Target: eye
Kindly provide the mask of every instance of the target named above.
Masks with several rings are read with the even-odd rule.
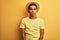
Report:
[[[29,9],[32,10],[32,8]]]
[[[33,9],[36,10],[36,8]]]

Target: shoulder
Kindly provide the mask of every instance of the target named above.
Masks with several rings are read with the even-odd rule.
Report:
[[[45,20],[42,18],[41,18],[37,18],[41,21]]]
[[[44,22],[44,19],[42,18],[38,18],[39,22]]]
[[[28,19],[28,17],[27,17],[21,19],[24,21]]]

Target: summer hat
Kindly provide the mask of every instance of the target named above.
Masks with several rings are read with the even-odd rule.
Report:
[[[28,8],[30,4],[36,4],[37,8],[37,12],[38,11],[40,7],[38,3],[36,2],[29,2],[28,4],[27,2],[26,9],[28,12]]]

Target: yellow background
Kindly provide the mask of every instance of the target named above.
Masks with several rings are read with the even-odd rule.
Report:
[[[46,25],[45,30],[44,40],[60,40],[60,0],[0,0],[0,5],[1,3],[0,8],[1,6],[0,10],[1,8],[0,13],[1,11],[0,16],[0,40],[21,40],[21,33],[19,28],[19,24],[20,24],[22,18],[27,16],[27,13],[25,9],[25,6],[28,2],[33,1],[38,2],[40,6],[40,9],[38,13],[37,14],[38,17],[43,18],[45,22],[45,27]]]

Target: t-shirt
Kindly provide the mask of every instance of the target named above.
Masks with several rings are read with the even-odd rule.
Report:
[[[29,17],[25,17],[24,19],[23,17],[21,24],[20,23],[20,28],[26,28],[25,33],[26,31],[26,40],[39,40],[40,34],[40,29],[44,29],[45,27],[43,19],[38,18],[34,19],[30,19]]]

